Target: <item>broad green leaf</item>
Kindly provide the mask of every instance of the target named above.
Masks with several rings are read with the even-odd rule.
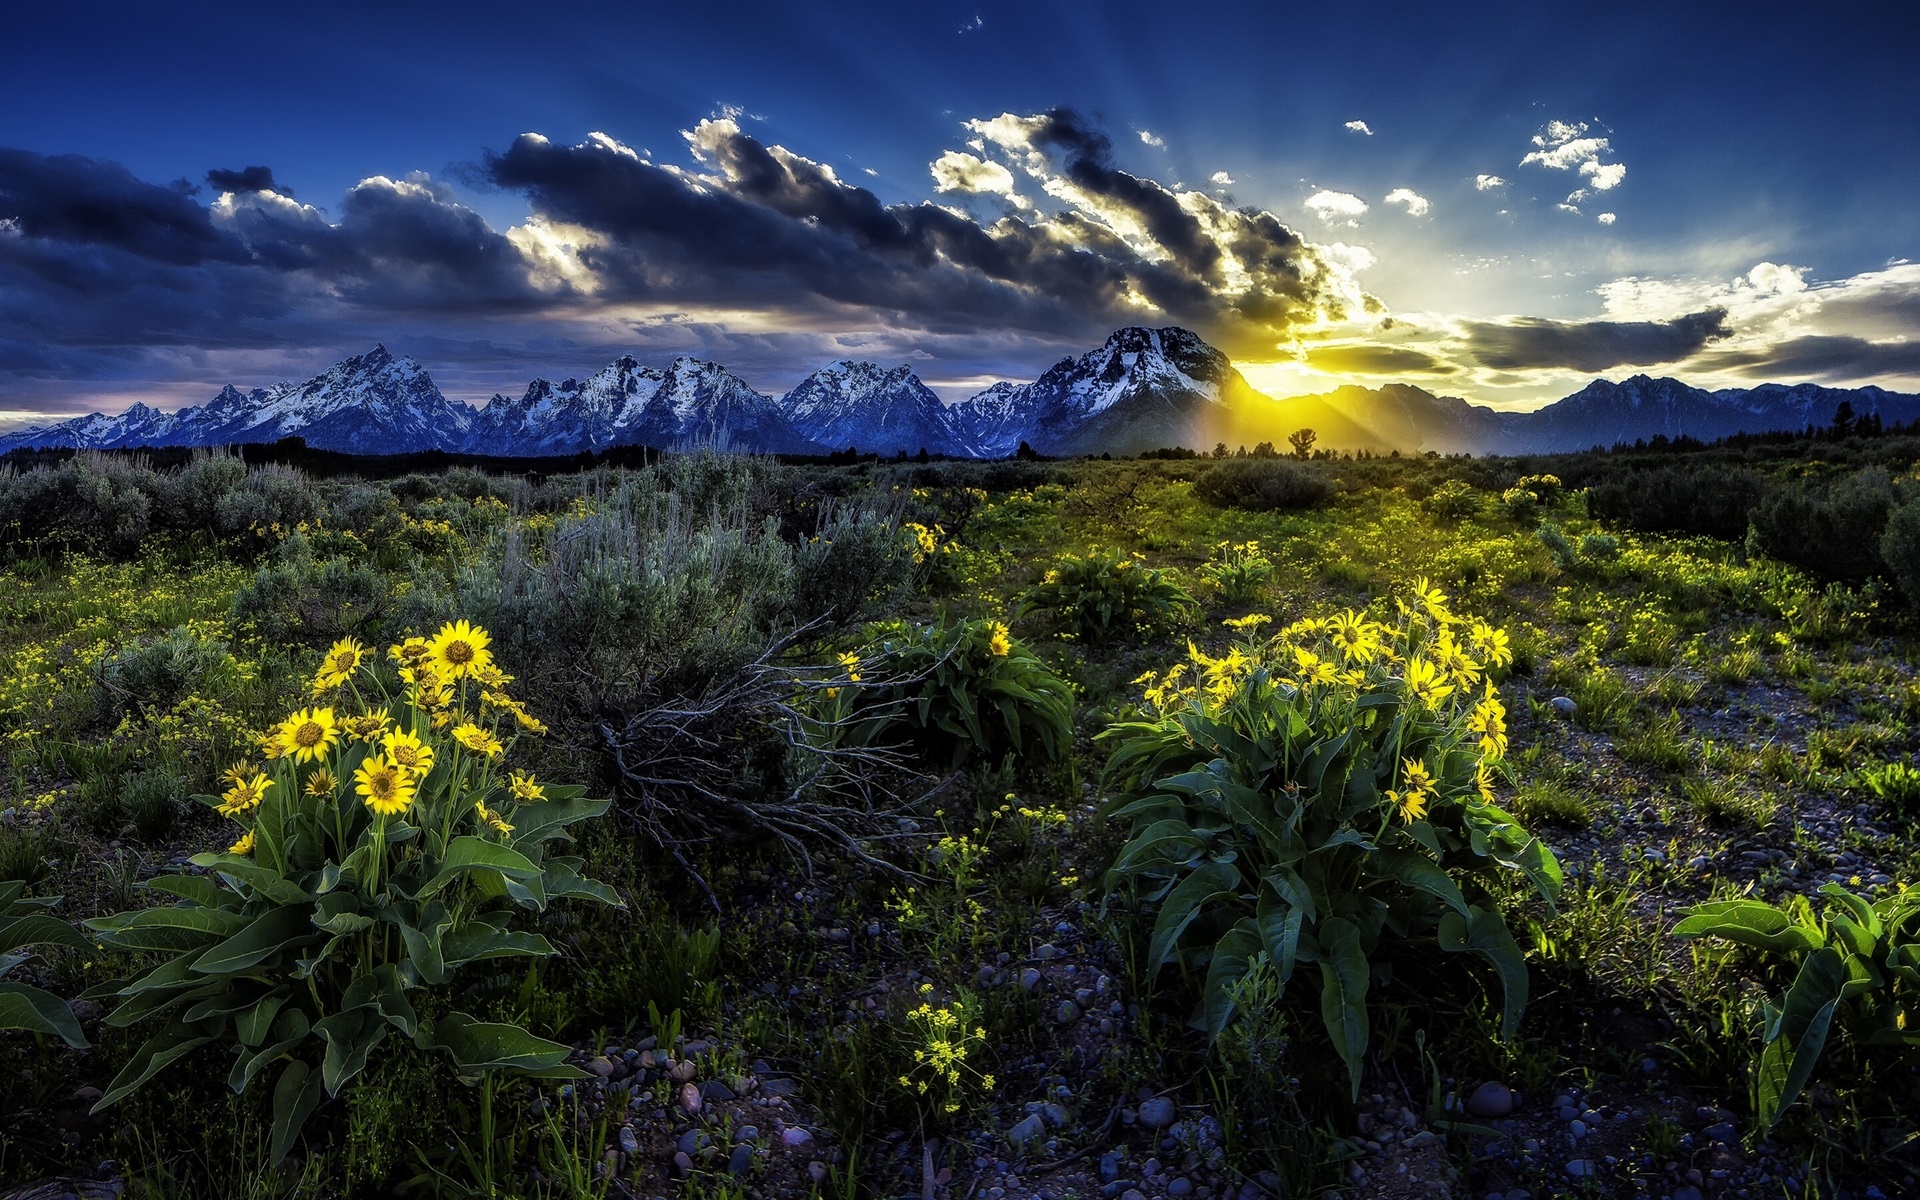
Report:
[[[442,940],[440,948],[446,966],[450,969],[472,962],[504,957],[551,957],[558,952],[543,936],[529,932],[500,930],[470,922],[465,928],[449,932]]]
[[[1438,928],[1438,940],[1443,950],[1451,952],[1475,952],[1486,958],[1494,967],[1502,982],[1504,1006],[1501,1038],[1510,1039],[1517,1031],[1529,995],[1529,977],[1523,954],[1499,912],[1473,906],[1465,916],[1450,912],[1443,915]]]
[[[1244,917],[1215,943],[1202,995],[1200,1023],[1210,1036],[1217,1039],[1232,1018],[1236,1007],[1231,988],[1247,973],[1250,960],[1263,951],[1262,939],[1252,920]]]
[[[222,892],[214,880],[205,876],[189,875],[169,875],[154,878],[146,884],[149,889],[169,894],[208,908],[218,907],[231,898],[230,894]]]
[[[1458,886],[1436,862],[1414,851],[1382,849],[1365,859],[1365,866],[1376,873],[1440,900],[1463,918],[1468,915],[1468,904]]]
[[[1230,864],[1206,863],[1196,868],[1177,884],[1162,903],[1149,949],[1147,968],[1150,974],[1157,972],[1173,957],[1178,940],[1208,901],[1223,893],[1232,896],[1241,879],[1239,870]]]
[[[283,988],[273,992],[257,1001],[247,1013],[235,1020],[236,1033],[243,1046],[256,1047],[262,1044],[268,1036],[275,1018],[288,998]]]
[[[52,993],[25,984],[0,981],[0,1029],[23,1030],[58,1036],[70,1046],[79,1049],[88,1048],[88,1043],[66,1002]]]
[[[108,917],[87,919],[84,923],[105,945],[118,949],[140,951],[177,952],[210,945],[246,926],[247,918],[238,913],[222,909],[180,905],[127,912]]]
[[[275,1165],[282,1162],[291,1151],[307,1119],[322,1100],[323,1091],[321,1075],[312,1071],[307,1063],[296,1060],[289,1064],[276,1083],[273,1099],[274,1116],[270,1146],[270,1158]]]
[[[1370,1036],[1369,1019],[1366,1004],[1370,970],[1357,927],[1343,918],[1330,917],[1319,923],[1319,938],[1321,949],[1322,1019],[1335,1048],[1349,1070],[1351,1097],[1356,1102],[1360,1091],[1363,1060]]]
[[[201,853],[189,860],[195,865],[213,870],[235,882],[245,884],[261,896],[278,904],[296,904],[310,899],[306,892],[286,878],[279,870],[247,857],[223,853]]]
[[[1833,1018],[1848,977],[1845,963],[1839,951],[1826,947],[1809,954],[1779,1007],[1768,1022],[1767,1040],[1756,1075],[1756,1118],[1769,1131],[1802,1092],[1823,1050]]]
[[[571,1047],[537,1037],[515,1025],[479,1021],[465,1013],[454,1012],[436,1022],[425,1047],[446,1050],[462,1070],[477,1071],[504,1069],[556,1078],[581,1078],[585,1073],[563,1066]]]
[[[359,1007],[333,1014],[315,1023],[314,1029],[325,1041],[326,1047],[322,1063],[322,1084],[328,1096],[337,1096],[340,1088],[363,1072],[369,1054],[388,1034],[388,1026],[378,1013],[367,1007]]]
[[[415,898],[424,900],[436,894],[464,874],[473,871],[494,871],[513,879],[538,878],[539,867],[519,852],[507,846],[470,836],[463,836],[453,840],[440,864],[437,874],[419,889]]]
[[[93,949],[93,943],[67,922],[48,916],[31,913],[13,918],[0,918],[0,951],[10,951],[33,945],[57,945],[80,949]]]
[[[170,1029],[144,1042],[114,1079],[103,1096],[89,1111],[97,1114],[127,1095],[167,1066],[196,1049],[216,1040],[213,1036],[187,1036],[176,1029]]]
[[[307,905],[295,905],[267,911],[242,930],[201,954],[193,963],[193,970],[203,974],[222,974],[244,971],[287,951],[309,944],[317,939],[312,926],[312,907]]]
[[[1771,905],[1751,900],[1730,900],[1703,903],[1689,908],[1687,916],[1674,927],[1672,934],[1679,937],[1717,936],[1734,942],[1777,953],[1793,953],[1819,950],[1827,941],[1818,929],[1794,921],[1785,913]]]

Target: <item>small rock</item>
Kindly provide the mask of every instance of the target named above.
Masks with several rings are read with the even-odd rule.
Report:
[[[1048,1103],[1043,1106],[1042,1111],[1047,1121],[1057,1128],[1064,1128],[1071,1119],[1071,1115],[1065,1107],[1056,1103]]]
[[[1731,1145],[1737,1140],[1737,1134],[1735,1128],[1730,1122],[1723,1122],[1708,1127],[1702,1131],[1703,1135],[1710,1140],[1723,1145]]]
[[[721,1080],[712,1080],[701,1086],[702,1099],[706,1101],[721,1102],[736,1099],[736,1092]]]
[[[621,1152],[629,1156],[638,1155],[640,1148],[636,1132],[631,1125],[621,1125],[618,1134],[618,1142]]]
[[[1054,1013],[1057,1024],[1071,1024],[1078,1020],[1081,1014],[1077,1005],[1072,1000],[1063,1000]]]
[[[1167,1196],[1172,1197],[1184,1197],[1190,1195],[1194,1189],[1194,1185],[1187,1179],[1182,1176],[1171,1181],[1167,1187]]]
[[[798,1080],[788,1078],[764,1079],[759,1090],[766,1095],[780,1097],[796,1095],[800,1090],[800,1084]]]
[[[1566,1172],[1570,1177],[1578,1179],[1592,1177],[1595,1173],[1595,1168],[1591,1161],[1584,1159],[1575,1159],[1568,1162],[1565,1168]]]
[[[611,1077],[614,1071],[614,1064],[606,1055],[598,1055],[585,1065],[585,1070],[598,1078],[605,1079]]]
[[[760,1132],[756,1126],[747,1125],[740,1128],[735,1135],[738,1140],[744,1142],[757,1142],[760,1137]]]
[[[1038,1114],[1030,1114],[1011,1128],[1007,1136],[1010,1143],[1017,1148],[1023,1148],[1043,1137],[1045,1130],[1045,1123]]]
[[[676,1173],[684,1178],[692,1174],[694,1164],[692,1158],[684,1152],[676,1152],[673,1158]]]
[[[1028,967],[1021,972],[1021,987],[1028,992],[1032,992],[1040,986],[1043,978],[1041,972],[1034,968]]]
[[[692,1080],[697,1070],[696,1066],[691,1060],[684,1060],[673,1063],[668,1072],[670,1078],[677,1083],[686,1083]]]
[[[735,1147],[729,1157],[728,1166],[729,1173],[736,1177],[743,1177],[750,1171],[755,1153],[750,1145],[742,1144]]]
[[[1138,1188],[1131,1188],[1122,1193],[1121,1200],[1146,1200],[1144,1194]]]
[[[1058,954],[1058,950],[1050,943],[1040,945],[1035,951],[1034,958],[1044,961],[1055,958]]]
[[[810,1131],[802,1127],[796,1126],[790,1126],[782,1131],[781,1138],[782,1142],[786,1147],[796,1149],[811,1145],[814,1139]]]
[[[1671,1200],[1705,1200],[1699,1188],[1689,1185],[1684,1185],[1674,1190]]]
[[[1171,1124],[1177,1115],[1177,1106],[1169,1097],[1156,1096],[1140,1104],[1138,1110],[1139,1120],[1150,1128],[1157,1130]]]
[[[1098,1164],[1099,1177],[1102,1183],[1111,1183],[1117,1180],[1120,1174],[1121,1154],[1116,1151],[1111,1151],[1101,1157]]]
[[[1584,1137],[1588,1131],[1587,1125],[1581,1120],[1575,1119],[1569,1123],[1569,1132],[1572,1137],[1576,1139]]]
[[[810,1179],[817,1185],[823,1183],[827,1177],[828,1170],[824,1162],[816,1160],[809,1162],[807,1168]]]
[[[1505,1117],[1512,1113],[1514,1106],[1512,1090],[1504,1084],[1496,1081],[1490,1081],[1480,1085],[1466,1100],[1467,1113],[1479,1118],[1490,1119]]]
[[[681,1107],[689,1114],[697,1113],[702,1109],[703,1099],[700,1089],[689,1081],[681,1086],[678,1097]]]
[[[1549,706],[1556,715],[1569,720],[1577,714],[1578,706],[1576,702],[1569,697],[1561,696],[1555,696],[1548,701]]]

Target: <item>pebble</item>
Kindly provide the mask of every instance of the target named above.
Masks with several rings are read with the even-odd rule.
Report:
[[[1569,1132],[1572,1137],[1576,1139],[1584,1137],[1588,1132],[1588,1128],[1584,1121],[1576,1119],[1569,1123]]]
[[[1731,1122],[1723,1122],[1708,1127],[1702,1131],[1703,1135],[1710,1140],[1723,1145],[1732,1145],[1738,1137],[1735,1128]]]
[[[1576,702],[1569,697],[1561,696],[1554,696],[1548,702],[1550,708],[1558,715],[1563,718],[1570,719],[1577,714],[1578,706]]]
[[[1034,968],[1030,967],[1024,969],[1021,974],[1021,985],[1024,991],[1032,992],[1039,987],[1043,979],[1041,972]]]
[[[677,1173],[683,1177],[689,1176],[692,1172],[694,1164],[692,1158],[684,1152],[676,1152],[673,1159]]]
[[[1063,1000],[1054,1013],[1056,1022],[1060,1024],[1071,1024],[1077,1021],[1081,1015],[1079,1007],[1072,1000]]]
[[[798,1149],[811,1145],[814,1139],[810,1131],[798,1126],[790,1126],[782,1131],[781,1138],[782,1142],[786,1147]]]
[[[1589,1160],[1583,1159],[1574,1159],[1567,1163],[1565,1169],[1567,1174],[1573,1178],[1589,1178],[1595,1174],[1595,1168]]]
[[[1116,1151],[1111,1151],[1101,1157],[1098,1164],[1098,1174],[1102,1183],[1113,1183],[1119,1178],[1121,1163],[1121,1154]]]
[[[640,1148],[636,1132],[631,1125],[622,1125],[619,1130],[618,1137],[618,1142],[621,1152],[631,1156],[638,1155]]]
[[[754,1152],[750,1145],[742,1144],[736,1146],[729,1157],[728,1168],[729,1172],[737,1178],[746,1175],[752,1167]]]
[[[689,1081],[681,1086],[678,1097],[681,1107],[690,1114],[697,1113],[702,1109],[703,1100],[700,1089]]]
[[[1181,1177],[1173,1180],[1167,1185],[1167,1196],[1172,1197],[1184,1197],[1189,1195],[1194,1191],[1194,1186],[1187,1178]]]
[[[1045,1123],[1038,1114],[1029,1114],[1010,1129],[1007,1136],[1010,1143],[1016,1147],[1023,1148],[1041,1138],[1045,1131]]]
[[[1140,1104],[1138,1110],[1139,1120],[1150,1128],[1159,1129],[1171,1124],[1177,1114],[1177,1107],[1170,1098],[1162,1096],[1149,1099]]]
[[[599,1055],[588,1062],[585,1067],[586,1071],[595,1076],[602,1079],[608,1079],[614,1072],[614,1064],[606,1055]]]
[[[1501,1118],[1509,1115],[1514,1107],[1512,1090],[1498,1081],[1490,1081],[1480,1085],[1468,1098],[1466,1104],[1467,1113],[1485,1119]]]
[[[723,1102],[732,1100],[736,1098],[735,1091],[720,1080],[712,1080],[702,1086],[701,1091],[703,1100]]]
[[[1671,1200],[1704,1200],[1703,1194],[1700,1189],[1691,1185],[1684,1185],[1674,1190]]]

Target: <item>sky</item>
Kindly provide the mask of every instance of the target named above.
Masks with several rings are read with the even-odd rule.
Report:
[[[1534,408],[1598,378],[1669,374],[1709,388],[1805,380],[1920,390],[1920,77],[1909,61],[1920,21],[1908,4],[1411,4],[917,3],[127,5],[77,2],[9,7],[0,44],[0,429],[143,401],[165,409],[207,401],[220,388],[304,378],[377,342],[420,361],[450,397],[479,403],[540,377],[585,376],[625,352],[658,365],[684,353],[722,363],[768,394],[839,358],[908,364],[949,401],[1005,378],[1023,382],[1123,325],[1186,326],[1227,352],[1255,386],[1277,397],[1401,381],[1500,408]]]

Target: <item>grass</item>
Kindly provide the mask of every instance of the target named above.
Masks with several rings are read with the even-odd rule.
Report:
[[[1531,1096],[1578,1084],[1642,1104],[1633,1148],[1658,1159],[1677,1154],[1692,1111],[1655,1112],[1639,1067],[1648,1045],[1701,1102],[1745,1113],[1754,999],[1778,981],[1739,956],[1666,935],[1686,905],[1747,890],[1774,899],[1843,872],[1911,880],[1920,852],[1905,822],[1918,791],[1897,768],[1918,750],[1911,622],[1735,545],[1608,529],[1618,550],[1562,571],[1531,528],[1495,505],[1421,504],[1448,478],[1495,498],[1523,472],[1484,460],[1381,460],[1339,465],[1346,490],[1313,511],[1248,512],[1196,498],[1195,467],[1181,462],[889,468],[881,463],[754,478],[689,468],[665,492],[711,498],[789,544],[812,535],[796,511],[820,495],[869,496],[939,530],[895,607],[922,623],[941,613],[1004,620],[1075,686],[1075,749],[1052,771],[973,767],[867,845],[904,876],[857,864],[844,848],[812,847],[810,862],[767,842],[717,840],[685,849],[685,864],[617,818],[583,834],[584,873],[616,886],[626,911],[581,910],[541,924],[562,954],[540,968],[474,972],[458,1001],[587,1049],[608,1039],[698,1033],[735,1070],[760,1058],[801,1079],[801,1103],[844,1153],[815,1194],[893,1194],[905,1186],[892,1154],[928,1116],[896,1081],[910,1066],[903,1002],[921,984],[978,991],[987,1044],[978,1053],[999,1079],[944,1136],[979,1136],[1003,1154],[1005,1130],[1066,1085],[1080,1113],[1060,1152],[1079,1151],[1107,1112],[1181,1084],[1180,1103],[1219,1120],[1233,1177],[1279,1175],[1299,1194],[1342,1184],[1341,1139],[1353,1130],[1344,1090],[1315,1083],[1332,1061],[1319,1029],[1318,971],[1214,1046],[1188,1026],[1200,981],[1175,969],[1149,974],[1153,914],[1103,894],[1120,837],[1087,813],[1104,797],[1100,744],[1108,719],[1125,718],[1142,702],[1133,680],[1183,657],[1187,640],[1220,654],[1233,636],[1221,621],[1261,613],[1275,624],[1378,603],[1425,576],[1508,631],[1516,650],[1501,685],[1513,722],[1512,781],[1495,798],[1577,867],[1553,909],[1513,894],[1476,895],[1516,928],[1534,983],[1521,1035],[1495,1037],[1499,988],[1466,955],[1382,983],[1370,1089],[1406,1080],[1417,1109],[1430,1081],[1510,1078]],[[272,546],[160,540],[138,564],[73,557],[16,558],[0,578],[0,878],[26,878],[70,919],[144,902],[143,880],[169,859],[225,845],[219,823],[185,799],[250,747],[249,735],[301,697],[318,648],[281,635],[297,606],[328,603],[324,587],[280,603],[261,590],[261,571],[288,553]],[[0,1188],[114,1157],[135,1195],[341,1196],[385,1194],[414,1180],[420,1195],[619,1196],[596,1166],[614,1133],[589,1112],[562,1109],[557,1086],[502,1079],[496,1093],[440,1075],[435,1059],[401,1051],[323,1113],[308,1155],[277,1174],[261,1161],[267,1098],[184,1073],[60,1142],[62,1099],[138,1045],[137,1033],[98,1029],[102,1052],[83,1058],[0,1033],[0,1079],[28,1080],[0,1118]],[[612,481],[499,482],[525,491],[499,510],[453,492],[489,485],[447,478],[396,486],[390,532],[309,532],[317,563],[332,557],[373,580],[379,610],[316,612],[317,619],[374,621],[383,635],[499,588],[495,574],[512,534],[530,546],[609,492]],[[1223,544],[1257,543],[1273,573],[1247,588],[1204,587],[1187,623],[1118,639],[1107,648],[1059,632],[1013,603],[1064,555],[1111,549],[1193,582]],[[1902,1152],[1887,1151],[1910,1075],[1886,1065],[1821,1081],[1822,1097],[1775,1135],[1857,1194],[1868,1180],[1897,1195]],[[647,656],[619,658],[615,628],[645,629],[664,619],[637,614],[627,628],[595,608],[560,612],[592,651],[522,669],[529,692],[559,705],[600,671],[664,669],[683,636],[784,618],[782,595],[676,593],[673,638],[649,633]],[[1085,984],[1104,975],[1123,1012],[1103,1006],[1071,1031],[1053,1020],[1065,990],[1028,992],[1016,980],[1059,940]],[[35,960],[36,979],[67,997],[124,972],[126,964],[59,950]],[[606,788],[591,724],[535,766],[553,779]],[[753,741],[713,779],[749,791],[778,778],[777,742]],[[965,881],[943,876],[926,843],[940,831],[977,840],[986,856]],[[1600,530],[1574,496],[1547,514],[1574,546]],[[760,1180],[670,1183],[688,1194],[753,1193]],[[831,626],[817,662],[860,644],[861,625]],[[1785,850],[1799,874],[1741,857],[1748,848]],[[325,503],[378,484],[314,483]],[[897,898],[911,887],[927,920],[903,921]],[[996,815],[1008,793],[1044,819]],[[1461,1161],[1468,1183],[1483,1195],[1485,1163]],[[1079,1037],[1105,1015],[1116,1031],[1106,1040]],[[1570,723],[1545,703],[1563,694],[1577,705]]]

